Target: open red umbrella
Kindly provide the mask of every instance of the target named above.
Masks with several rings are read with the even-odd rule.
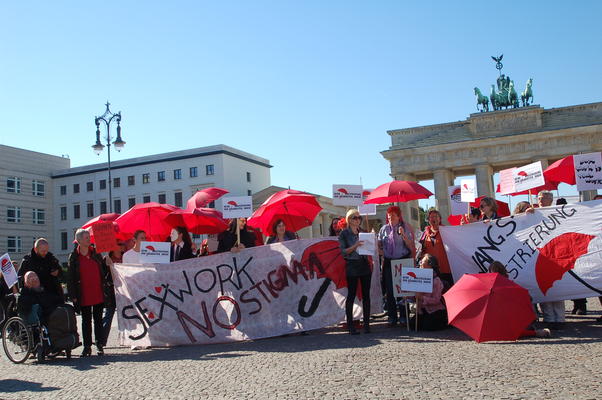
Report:
[[[403,202],[420,199],[427,199],[434,194],[416,182],[408,181],[394,180],[394,181],[380,185],[369,194],[364,202],[366,204],[379,204],[399,202]]]
[[[121,215],[118,213],[108,213],[104,214],[100,214],[100,215],[93,218],[84,224],[81,228],[84,229],[88,228],[93,225],[97,223],[102,222],[114,221]]]
[[[545,169],[543,173],[546,181],[563,182],[572,185],[576,184],[574,164],[573,156],[572,155],[563,158],[555,162]]]
[[[513,196],[522,195],[527,195],[531,194],[535,195],[539,193],[540,191],[545,190],[551,191],[552,190],[557,190],[559,182],[555,182],[547,181],[544,185],[527,190],[519,192],[512,193],[509,195]],[[496,193],[500,193],[500,184],[498,184],[496,189]]]
[[[144,230],[147,238],[153,241],[164,241],[171,231],[172,227],[165,220],[168,214],[179,209],[173,205],[165,204],[161,204],[154,202],[137,204],[117,218],[116,223],[120,226],[120,231],[124,232],[133,233],[137,230]]]
[[[307,226],[310,226],[315,218],[322,209],[313,195],[300,191],[288,189],[278,192],[269,197],[253,214],[247,221],[247,225],[262,229],[263,233],[267,235],[272,234],[272,225],[279,219],[284,220],[287,230],[295,232]]]
[[[449,323],[461,330],[478,342],[503,340],[508,341],[518,340],[521,334],[535,318],[535,316],[528,291],[507,278],[497,273],[485,273],[483,274],[466,274],[444,294]]]
[[[177,210],[170,213],[165,220],[171,227],[182,226],[186,228],[188,232],[199,234],[216,234],[224,231],[228,228],[228,224],[225,221],[221,212],[211,208],[196,208],[193,210]]]
[[[510,216],[510,212],[509,208],[508,203],[501,201],[500,201],[496,199],[497,209],[497,214],[499,217],[503,217]],[[480,206],[481,200],[488,196],[481,196],[476,198],[474,202],[470,203],[470,207],[480,208]]]
[[[191,197],[187,201],[187,210],[192,210],[196,208],[201,208],[206,207],[212,202],[226,194],[230,192],[227,190],[215,187],[210,187],[198,191]]]

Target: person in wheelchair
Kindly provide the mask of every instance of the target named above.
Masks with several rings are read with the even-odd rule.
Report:
[[[62,298],[55,293],[46,290],[41,284],[38,275],[32,271],[28,271],[24,276],[24,286],[21,292],[18,303],[18,310],[28,324],[45,323],[49,315],[59,306],[63,304]]]

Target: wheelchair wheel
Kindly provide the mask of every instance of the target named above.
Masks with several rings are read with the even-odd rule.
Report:
[[[23,363],[28,357],[34,347],[32,334],[22,319],[18,317],[11,317],[5,324],[2,330],[3,347],[6,355],[13,363]]]

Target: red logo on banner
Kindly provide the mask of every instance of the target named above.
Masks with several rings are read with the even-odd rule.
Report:
[[[362,192],[362,194],[363,196],[367,196],[371,194],[371,191],[366,190]]]
[[[7,259],[3,259],[2,262],[2,268],[4,268],[7,264],[8,266],[9,261]]]
[[[234,201],[228,201],[227,204],[234,206],[238,206],[238,204]]]
[[[149,245],[147,245],[146,248],[147,249],[151,251],[156,251],[156,250],[153,246]]]
[[[469,185],[465,184],[462,186],[467,190],[469,190],[468,186]]]
[[[413,278],[416,278],[417,277],[415,273],[413,272],[408,272],[407,275]]]
[[[528,176],[527,172],[523,171],[520,171],[516,174],[523,177],[524,177]]]
[[[344,194],[348,194],[348,191],[347,190],[343,188],[339,188],[338,190],[337,188],[337,191]]]

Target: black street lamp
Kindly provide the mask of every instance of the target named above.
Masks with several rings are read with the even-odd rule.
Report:
[[[112,214],[113,209],[112,196],[111,163],[110,154],[111,141],[110,128],[111,122],[115,119],[117,126],[117,138],[113,143],[117,152],[122,150],[126,142],[121,139],[121,129],[120,125],[121,119],[121,112],[115,113],[112,113],[109,108],[110,104],[107,100],[106,106],[106,110],[103,115],[95,117],[96,133],[96,142],[92,147],[95,153],[98,155],[102,152],[105,146],[101,143],[100,136],[100,121],[104,122],[107,131],[106,136],[106,142],[108,158],[108,174],[109,196],[109,210]]]

